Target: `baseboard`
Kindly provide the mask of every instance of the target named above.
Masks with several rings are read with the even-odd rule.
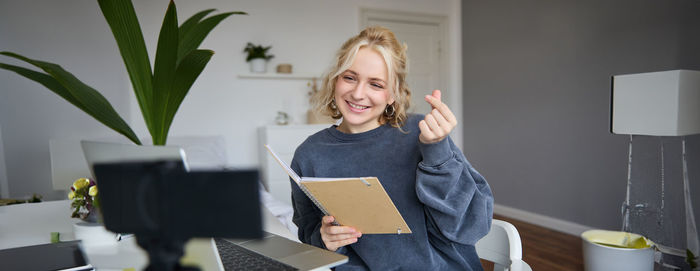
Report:
[[[518,209],[497,204],[494,204],[494,213],[500,215],[536,225],[553,230],[576,236],[580,236],[580,234],[594,228],[592,227],[571,222],[534,213]]]

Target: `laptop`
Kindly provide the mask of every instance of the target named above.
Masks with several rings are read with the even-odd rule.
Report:
[[[173,146],[149,146],[129,144],[81,140],[81,146],[89,169],[93,176],[95,176],[93,166],[98,163],[125,162],[132,162],[137,161],[141,162],[167,160],[177,160],[182,161],[186,170],[189,170],[185,153],[182,148]]]
[[[249,270],[259,268],[263,270],[325,270],[345,263],[349,260],[346,256],[288,239],[265,231],[263,239],[256,239],[246,240],[242,239],[198,238],[191,240],[185,248],[185,255],[181,261],[182,264],[198,266],[203,270]],[[256,268],[252,268],[249,261],[269,261],[273,263],[255,263]]]
[[[265,228],[263,239],[236,239],[198,238],[192,239],[185,248],[185,254],[181,262],[185,264],[200,266],[202,270],[245,270],[236,265],[235,261],[244,261],[244,259],[235,259],[231,262],[230,255],[239,253],[236,246],[257,254],[258,257],[267,258],[284,264],[286,267],[267,268],[266,270],[325,270],[348,262],[348,257],[343,255],[310,245],[301,243],[291,233],[267,208],[261,205],[263,221]]]
[[[262,259],[271,259],[277,262],[293,268],[287,270],[311,270],[324,269],[339,265],[349,261],[346,256],[305,244],[299,243],[274,234],[265,232],[262,239],[224,239],[200,238],[190,243],[186,249],[187,252],[183,260],[185,262],[193,260],[205,270],[236,270],[241,262],[230,262],[231,251],[241,254],[240,248],[244,249],[243,253],[254,254],[250,256]],[[83,141],[81,144],[90,169],[95,177],[93,166],[97,164],[120,162],[176,160],[181,161],[183,166],[187,168],[185,151],[177,147],[159,146],[140,146],[125,144],[87,141]],[[265,207],[259,205],[262,211],[267,228],[286,229]],[[190,249],[193,245],[196,249]],[[240,258],[235,256],[234,260]]]

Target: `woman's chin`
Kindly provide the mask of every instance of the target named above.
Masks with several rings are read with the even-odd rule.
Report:
[[[342,126],[347,129],[354,132],[362,132],[367,131],[380,126],[378,118],[374,118],[367,116],[359,116],[351,114],[346,114],[348,115],[343,115],[343,121]]]

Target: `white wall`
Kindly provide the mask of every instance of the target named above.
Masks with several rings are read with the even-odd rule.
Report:
[[[267,67],[272,70],[279,63],[292,63],[295,72],[320,75],[325,71],[337,49],[348,38],[359,31],[359,8],[373,8],[448,16],[450,37],[450,78],[449,87],[455,91],[449,105],[460,115],[461,81],[459,0],[423,1],[419,0],[351,1],[329,0],[271,1],[246,0],[241,1],[207,0],[206,1],[177,1],[180,22],[198,11],[208,8],[216,8],[220,11],[247,11],[249,16],[233,16],[225,20],[210,34],[200,48],[213,49],[216,53],[185,99],[171,129],[171,136],[206,135],[223,135],[226,139],[230,165],[240,167],[257,166],[257,127],[274,123],[276,111],[287,111],[292,117],[292,123],[303,123],[308,105],[307,82],[302,80],[276,80],[240,79],[236,75],[247,72],[248,68],[242,49],[248,41],[273,46],[271,53],[275,55]],[[7,50],[60,64],[81,79],[102,92],[142,138],[149,136],[125,75],[123,65],[110,31],[95,1],[66,0],[62,1],[40,0],[34,1],[0,0],[0,50]],[[10,195],[16,197],[40,193],[47,198],[59,198],[64,196],[51,188],[48,139],[64,137],[91,138],[117,135],[41,86],[10,72],[0,70],[0,123],[2,127]],[[133,1],[153,60],[157,35],[168,1]],[[16,63],[3,56],[0,61]],[[455,140],[461,145],[461,135],[457,134]]]
[[[275,55],[268,65],[268,69],[273,70],[278,63],[292,63],[296,72],[321,76],[330,64],[336,51],[345,40],[359,31],[359,12],[361,7],[417,12],[450,16],[450,28],[453,33],[452,41],[459,41],[458,30],[460,25],[458,15],[453,7],[458,1],[445,0],[432,2],[420,1],[321,1],[315,0],[293,1],[227,1],[210,0],[198,1],[196,6],[182,2],[178,8],[181,20],[201,9],[214,7],[221,11],[241,10],[248,12],[250,16],[234,16],[228,19],[212,32],[201,47],[215,50],[216,54],[194,86],[180,109],[171,129],[171,135],[211,134],[227,136],[229,162],[238,166],[254,166],[258,164],[257,153],[257,126],[273,124],[277,111],[284,111],[292,115],[292,123],[305,123],[305,113],[308,108],[307,80],[276,80],[242,79],[236,76],[249,71],[242,49],[248,41],[272,46],[271,53]],[[136,4],[144,30],[150,52],[153,56],[164,5]],[[140,123],[137,134],[147,134],[136,100],[131,96],[132,123]],[[455,56],[449,65],[460,67],[459,58]],[[449,48],[458,53],[459,46],[455,45]],[[461,100],[461,95],[451,100],[457,103]],[[454,90],[461,89],[453,83]],[[453,78],[459,78],[455,70]],[[458,95],[461,91],[452,91]]]
[[[58,63],[88,84],[99,90],[127,120],[128,100],[123,89],[124,69],[112,37],[95,1],[68,0],[64,1],[0,1],[0,50],[16,52],[32,58]],[[50,163],[48,142],[50,138],[106,136],[113,133],[99,123],[39,84],[2,69],[0,73],[0,124],[3,130],[3,144],[10,197],[27,197],[35,193],[43,195],[45,199],[65,197],[64,192],[55,192],[51,185]],[[29,67],[10,58],[2,56],[0,61]]]

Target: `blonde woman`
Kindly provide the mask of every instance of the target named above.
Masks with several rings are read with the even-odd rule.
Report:
[[[365,235],[350,226],[335,225],[333,216],[324,216],[296,185],[292,184],[292,197],[294,208],[293,222],[298,226],[300,241],[347,255],[349,262],[336,268],[340,270],[482,270],[481,265],[473,245],[489,231],[492,215],[493,197],[489,186],[485,180],[470,164],[462,153],[449,138],[449,134],[457,124],[457,119],[441,98],[440,90],[435,90],[424,98],[434,109],[425,115],[407,115],[411,93],[406,83],[406,47],[400,44],[390,30],[380,27],[369,27],[343,44],[337,55],[336,63],[325,77],[323,86],[314,98],[317,110],[342,121],[338,125],[334,125],[311,136],[297,148],[291,166],[300,176],[317,177],[340,177],[377,176],[394,203],[412,230],[412,234],[400,235]]]

